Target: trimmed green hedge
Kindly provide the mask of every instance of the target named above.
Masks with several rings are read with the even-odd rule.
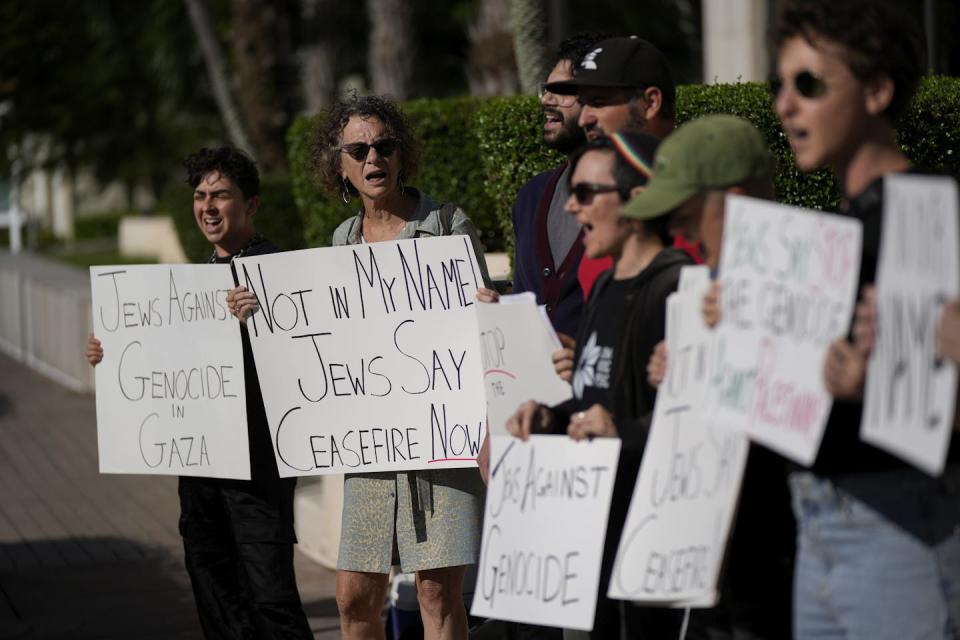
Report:
[[[436,198],[461,204],[481,231],[487,250],[504,249],[512,253],[511,209],[515,195],[524,182],[537,173],[558,165],[563,158],[541,144],[542,118],[537,100],[531,97],[476,99],[419,100],[403,104],[424,149],[420,175],[414,183]],[[767,86],[761,82],[730,85],[690,85],[678,87],[678,124],[709,113],[732,113],[749,119],[764,133],[778,164],[775,179],[778,200],[790,204],[821,209],[834,207],[840,199],[836,184],[828,170],[805,175],[798,172],[774,111]],[[916,165],[960,176],[960,78],[932,77],[924,80],[910,109],[900,124],[900,145]],[[315,120],[300,118],[289,131],[288,138],[294,194],[303,219],[307,246],[325,246],[338,222],[357,211],[356,199],[350,206],[324,197],[311,176],[309,146]]]
[[[256,230],[281,249],[290,250],[306,247],[303,225],[297,204],[294,200],[291,179],[284,175],[269,175],[261,178],[261,205],[255,216]],[[162,194],[157,207],[158,211],[171,215],[186,256],[190,262],[202,262],[208,259],[211,253],[211,246],[197,227],[192,208],[192,192],[189,186],[181,182],[169,186]]]

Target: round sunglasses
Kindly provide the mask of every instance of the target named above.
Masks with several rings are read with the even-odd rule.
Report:
[[[793,86],[797,93],[804,98],[810,99],[814,99],[822,97],[827,93],[827,85],[824,80],[809,70],[803,70],[794,75],[792,79]],[[778,97],[781,90],[784,84],[784,80],[779,77],[774,77],[769,80],[770,90],[774,98]]]
[[[355,160],[362,161],[366,159],[371,148],[375,149],[380,156],[385,158],[389,157],[396,151],[399,146],[399,141],[393,138],[385,138],[376,141],[370,144],[361,142],[347,144],[340,148],[340,151],[346,153]]]

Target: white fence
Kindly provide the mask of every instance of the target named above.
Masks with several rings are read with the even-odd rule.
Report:
[[[57,263],[26,253],[13,254],[0,250],[0,350],[69,388],[79,391],[93,390],[93,370],[85,360],[84,353],[87,336],[91,328],[91,311],[89,275],[86,271]]]

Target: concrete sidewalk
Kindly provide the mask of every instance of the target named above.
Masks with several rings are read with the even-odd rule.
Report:
[[[0,355],[0,640],[44,638],[152,640],[201,637],[183,561],[177,526],[179,512],[175,477],[103,475],[98,474],[94,397],[66,390],[6,356]],[[334,595],[334,575],[297,552],[296,567],[300,592],[316,639],[340,638]]]

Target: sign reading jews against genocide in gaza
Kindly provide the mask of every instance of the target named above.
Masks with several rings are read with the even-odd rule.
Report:
[[[943,305],[960,293],[960,266],[958,262],[958,186],[952,178],[902,175],[887,177],[884,182],[884,219],[876,283],[877,325],[876,339],[868,367],[861,435],[864,440],[897,455],[931,475],[939,475],[944,469],[954,420],[957,374],[955,365],[937,354],[936,329]]]
[[[584,630],[592,630],[599,585],[603,547],[620,446],[619,438],[597,438],[591,441],[576,442],[564,435],[532,435],[527,442],[507,436],[491,435],[493,451],[483,524],[482,545],[472,609],[473,615],[533,624]]]
[[[608,597],[662,605],[708,607],[716,604],[718,593],[717,585],[731,525],[736,509],[750,442],[744,434],[709,422],[696,406],[705,393],[711,371],[715,333],[704,324],[700,307],[709,283],[706,267],[686,267],[682,272],[679,291],[668,298],[666,334],[667,358],[666,375],[658,390],[651,428],[617,554],[608,591]]]
[[[239,322],[228,313],[225,298],[233,283],[229,265],[140,265],[111,267],[99,266],[90,268],[94,333],[103,345],[103,359],[95,368],[99,459],[101,473],[140,473],[250,479],[243,356]]]
[[[547,405],[557,404],[571,397],[571,386],[556,375],[551,355],[562,346],[552,327],[536,304],[534,295],[519,294],[515,296],[503,296],[499,304],[483,304],[475,306],[479,325],[484,381],[487,403],[488,427],[491,434],[507,435],[506,423],[521,403],[532,399]]]
[[[728,196],[720,268],[722,319],[717,328],[716,362],[708,389],[705,412],[720,425],[745,431],[750,438],[806,466],[815,460],[832,403],[823,381],[823,361],[830,342],[848,333],[855,297],[861,247],[862,227],[857,220],[739,196]]]
[[[468,236],[453,236],[305,250],[236,259],[240,283],[256,294],[260,308],[247,322],[281,477],[294,476],[474,466],[485,433],[485,406],[474,293],[484,282]]]

